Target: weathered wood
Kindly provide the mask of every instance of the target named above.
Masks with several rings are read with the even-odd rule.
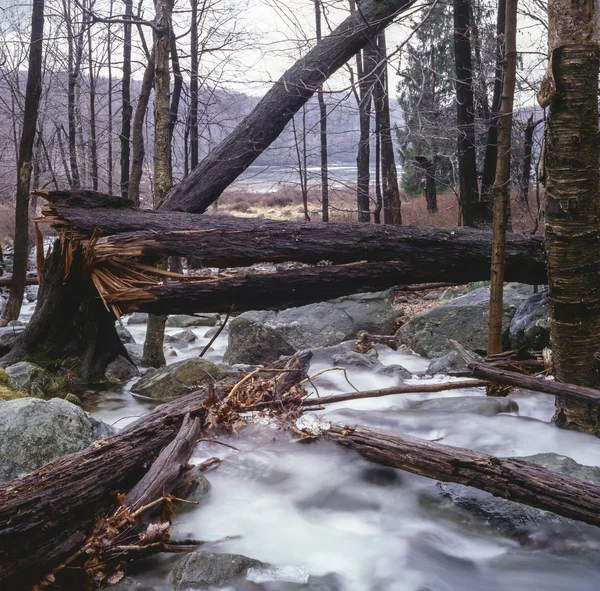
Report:
[[[133,209],[130,203],[119,198],[86,191],[50,191],[42,194],[50,203],[44,210],[49,219],[58,217],[62,225],[66,221],[79,233],[88,237],[99,227],[103,236],[96,248],[96,256],[109,258],[116,255],[156,257],[174,255],[197,258],[206,266],[224,267],[249,265],[258,262],[302,261],[308,263],[315,263],[325,260],[335,263],[346,263],[362,261],[402,261],[416,274],[403,283],[440,282],[457,283],[488,279],[491,256],[491,233],[468,228],[397,227],[389,225],[304,223],[205,215]],[[508,281],[545,284],[546,279],[543,240],[536,236],[509,233],[507,237],[506,276]]]
[[[494,367],[480,361],[457,342],[450,339],[451,344],[468,365],[472,376],[498,383],[562,397],[566,399],[588,402],[600,406],[600,390],[531,376]]]
[[[329,35],[320,40],[315,47],[285,72],[254,109],[223,142],[216,147],[188,176],[167,195],[160,209],[204,212],[221,194],[279,135],[294,115],[329,77],[388,26],[397,16],[411,6],[415,0],[360,0],[358,8]]]
[[[0,287],[11,287],[12,277],[4,277],[0,279]],[[24,284],[25,286],[38,285],[38,278],[36,277],[26,277]]]
[[[376,263],[357,263],[345,265],[317,266],[264,274],[259,273],[205,280],[167,283],[134,289],[121,289],[104,296],[107,302],[118,305],[123,312],[142,311],[157,314],[193,313],[197,311],[226,313],[233,305],[238,312],[250,310],[277,310],[304,305],[351,294],[378,291],[430,276],[431,268],[425,267],[418,261]],[[454,267],[450,269],[438,266],[436,276],[459,276],[466,283],[472,275],[473,267]]]
[[[367,459],[380,464],[401,469],[430,478],[468,485],[488,492],[495,496],[522,503],[600,527],[600,487],[570,476],[553,472],[526,460],[513,458],[503,459],[462,448],[445,445],[406,435],[393,435],[385,432],[358,426],[347,426],[334,425],[322,433],[324,437],[355,451]]]
[[[152,462],[161,449],[171,442],[180,428],[186,414],[203,422],[207,409],[205,405],[210,389],[206,387],[199,391],[158,407],[111,438],[96,442],[86,450],[59,458],[23,478],[11,481],[0,487],[0,588],[19,591],[42,577],[81,545],[96,514],[108,509],[114,501],[111,491],[126,491],[139,480],[145,466]],[[310,354],[293,356],[289,361],[295,371],[290,373],[301,379],[306,376]],[[236,382],[230,378],[220,383],[217,389],[227,393]]]

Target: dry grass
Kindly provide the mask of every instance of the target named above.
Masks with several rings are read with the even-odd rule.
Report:
[[[242,217],[261,217],[279,220],[297,221],[305,219],[301,192],[299,186],[292,184],[281,184],[276,192],[264,194],[244,191],[236,188],[229,189],[219,200],[218,211],[213,213],[231,214]],[[424,196],[403,199],[402,204],[403,224],[437,227],[452,227],[458,225],[459,213],[457,198],[454,194],[438,195],[438,213],[430,214],[427,210]],[[528,203],[522,203],[517,199],[516,192],[511,198],[511,212],[514,232],[530,233],[535,230],[540,233],[542,224],[536,224],[538,209],[535,193],[532,189]],[[357,221],[356,203],[356,191],[351,187],[332,189],[330,196],[330,220],[336,222],[350,222]],[[321,211],[320,192],[318,188],[311,188],[309,192],[308,209],[312,221],[321,221]],[[541,200],[543,206],[543,194]]]

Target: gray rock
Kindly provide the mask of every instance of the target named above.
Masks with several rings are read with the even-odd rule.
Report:
[[[393,289],[385,292],[358,294],[278,312],[266,311],[244,313],[230,322],[228,355],[229,363],[253,363],[236,357],[235,351],[243,348],[243,342],[247,340],[249,333],[254,339],[253,343],[247,343],[246,347],[254,345],[270,348],[268,343],[261,342],[279,335],[280,339],[295,350],[310,349],[335,345],[356,338],[359,331],[363,330],[375,334],[389,334],[397,318],[402,313],[393,307]],[[272,329],[261,334],[256,328],[250,330],[250,325]]]
[[[144,324],[146,324],[148,320],[148,314],[139,312],[133,312],[127,321],[127,325]]]
[[[38,398],[42,398],[50,396],[55,387],[54,380],[49,372],[36,364],[22,361],[5,368],[5,371],[8,377],[8,385],[15,390],[26,392],[32,396]]]
[[[117,323],[116,328],[117,333],[121,341],[125,344],[135,344],[136,342],[132,334],[121,324]]]
[[[293,355],[296,351],[276,330],[242,315],[230,322],[228,346],[223,359],[225,363],[232,365],[239,364],[260,364],[276,360],[281,356]]]
[[[31,303],[36,301],[38,292],[38,287],[37,285],[34,285],[26,287],[24,294],[27,301]]]
[[[456,340],[468,349],[477,352],[485,352],[487,348],[487,340],[489,305],[489,288],[481,287],[463,296],[443,303],[412,318],[401,327],[396,334],[399,343],[407,345],[417,353],[426,357],[442,357],[452,350],[448,339]],[[518,308],[527,298],[517,290],[507,285],[504,291],[503,320],[503,342],[509,347],[509,329],[510,323]]]
[[[216,335],[220,328],[219,326],[215,326],[204,333],[203,338],[207,338],[209,339]],[[225,330],[227,329],[222,329]]]
[[[105,373],[106,378],[111,381],[126,381],[132,378],[140,375],[138,369],[133,365],[123,356],[120,355],[107,366]]]
[[[125,344],[125,348],[127,351],[131,359],[135,364],[135,365],[139,367],[142,365],[143,349],[143,344],[131,344]]]
[[[517,311],[510,324],[510,344],[511,348],[516,349],[523,347],[539,350],[549,346],[550,342],[549,327],[550,323],[549,316],[549,302],[546,290],[542,290],[536,294],[530,295]]]
[[[96,440],[105,438],[115,433],[113,428],[92,418],[79,407],[57,397],[47,401],[34,398],[23,398],[3,403],[0,407],[0,482],[5,482],[24,475],[36,469],[55,458],[84,449]]]
[[[435,412],[470,413],[478,414],[484,416],[493,416],[501,413],[518,412],[519,408],[517,403],[510,398],[499,397],[475,396],[459,396],[455,397],[436,398],[418,402],[410,408],[413,410]]]
[[[450,371],[453,371],[467,369],[467,363],[460,357],[456,351],[452,351],[442,357],[440,357],[432,360],[427,368],[426,373],[427,375],[446,374]]]
[[[78,406],[82,406],[82,402],[80,398],[76,395],[72,393],[67,393],[63,399],[70,403]]]
[[[578,530],[580,526],[586,528],[588,527],[553,513],[494,496],[484,491],[462,485],[450,483],[438,483],[438,487],[442,493],[451,503],[477,518],[484,520],[492,526],[506,532],[513,534],[543,526],[552,530],[558,528],[565,534],[565,526],[572,526]],[[568,457],[552,453],[544,453],[520,458],[540,465],[550,470],[563,474],[567,474],[594,484],[600,484],[600,467],[587,466],[579,464],[572,459]],[[597,531],[595,527],[591,530]]]
[[[14,345],[18,337],[23,331],[25,327],[19,326],[9,326],[0,328],[0,357],[9,352]],[[0,313],[2,313],[1,306],[0,308]]]
[[[205,384],[223,379],[226,374],[213,363],[203,359],[194,358],[178,362],[145,375],[131,388],[132,392],[148,397],[163,401],[168,401],[175,397],[190,393]]]
[[[178,484],[173,493],[175,497],[186,499],[187,501],[200,502],[208,493],[210,491],[211,485],[202,472],[198,468],[197,466],[193,466],[191,469],[186,471],[183,477],[179,480]],[[184,503],[183,508],[187,507]]]
[[[250,568],[256,568],[264,566],[260,561],[241,555],[198,551],[185,556],[176,566],[173,572],[174,591],[199,591],[206,590],[214,586],[219,586],[232,580],[244,577]]]
[[[0,297],[0,314],[2,314],[3,313],[6,306],[7,301],[1,294]],[[0,265],[0,270],[1,272],[2,268]],[[0,277],[1,275],[3,273],[0,273]]]
[[[198,337],[196,335],[192,330],[188,329],[185,330],[172,335],[167,336],[166,341],[175,347],[187,347],[191,343],[197,340]]]
[[[412,373],[400,364],[390,364],[392,365],[383,366],[377,370],[377,374],[378,373],[396,378],[397,381],[401,382],[412,377]]]
[[[110,586],[105,586],[101,587],[102,590],[107,591],[155,591],[152,587],[145,586],[138,581],[131,577],[125,577],[115,584]]]
[[[173,315],[169,316],[166,325],[168,327],[186,328],[190,327],[207,326],[215,326],[220,320],[220,315],[215,313],[216,314],[188,315]]]
[[[423,298],[423,300],[428,301],[433,301],[440,300],[442,295],[442,292],[436,291],[431,291],[426,294]]]

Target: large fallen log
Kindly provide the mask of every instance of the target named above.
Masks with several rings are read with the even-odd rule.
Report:
[[[96,514],[107,510],[115,502],[111,491],[126,491],[133,486],[158,453],[175,438],[186,414],[203,422],[213,403],[208,401],[225,397],[235,384],[235,380],[229,379],[216,385],[209,393],[209,387],[170,403],[162,405],[113,437],[96,443],[81,452],[62,457],[42,467],[26,477],[9,482],[0,487],[0,589],[20,591],[45,576],[49,571],[75,552],[83,543]],[[292,388],[306,377],[310,354],[293,356],[279,367],[287,370],[282,375],[270,373],[264,378],[270,380],[279,375],[270,389],[279,394]]]
[[[299,261],[313,264],[325,260],[338,264],[362,261],[401,261],[408,272],[398,283],[410,283],[440,281],[456,283],[488,279],[491,258],[491,233],[467,228],[452,228],[406,227],[352,223],[342,224],[290,222],[133,209],[129,201],[88,191],[50,191],[41,193],[50,203],[43,209],[47,220],[89,238],[98,228],[103,237],[95,245],[94,254],[97,260],[109,260],[115,257],[156,257],[173,255],[198,258],[205,266],[221,267],[250,265],[259,262]],[[546,276],[542,237],[521,234],[507,234],[505,280],[536,284],[545,284]]]
[[[503,459],[462,448],[445,445],[406,435],[401,436],[363,427],[333,425],[322,433],[324,437],[355,451],[371,461],[388,466],[401,469],[430,478],[463,484],[484,490],[496,496],[547,510],[563,516],[600,526],[600,487],[570,476],[553,472],[531,462],[514,458]]]
[[[330,34],[319,41],[315,47],[285,72],[254,109],[223,142],[216,147],[186,178],[169,193],[159,208],[163,210],[174,210],[204,212],[221,194],[279,135],[293,116],[308,100],[327,79],[387,27],[396,17],[412,5],[415,0],[359,0],[357,9]]]

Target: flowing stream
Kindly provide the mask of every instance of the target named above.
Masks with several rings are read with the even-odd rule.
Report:
[[[337,588],[344,591],[533,591],[596,591],[600,586],[600,532],[587,526],[588,548],[566,555],[555,550],[551,542],[538,549],[525,545],[443,501],[436,482],[397,470],[378,467],[332,443],[294,443],[295,436],[267,423],[251,425],[239,434],[218,438],[238,450],[206,441],[199,443],[192,459],[195,463],[217,455],[223,463],[205,474],[213,487],[201,505],[181,507],[175,520],[174,537],[213,540],[231,536],[229,540],[206,548],[214,551],[240,553],[273,565],[267,587],[242,587],[277,590],[300,589],[309,575],[316,577],[336,572]],[[545,452],[563,453],[583,464],[600,466],[600,446],[593,436],[556,429],[550,422],[553,411],[553,397],[540,394],[515,395],[520,408],[518,413],[483,416],[477,414],[411,410],[416,401],[445,396],[485,396],[482,388],[429,394],[400,395],[333,405],[319,414],[344,424],[362,424],[501,456],[522,456]],[[130,383],[116,389],[87,393],[85,408],[97,418],[122,428],[154,406],[133,397],[129,391]],[[159,591],[173,590],[169,573],[179,556],[167,556],[138,562],[133,574],[137,580]],[[347,376],[358,389],[373,389],[395,385],[395,378],[351,367]],[[418,374],[429,365],[426,359],[389,350],[379,351],[379,359],[385,364],[399,364]],[[328,372],[315,380],[320,396],[351,390],[342,372]],[[168,358],[169,363],[197,355],[206,343],[206,326],[193,329],[199,338],[189,347]],[[226,332],[218,338],[206,358],[219,363],[227,343]],[[126,326],[138,343],[143,343],[145,325]],[[325,368],[314,362],[311,373]],[[181,331],[170,328],[167,335]]]

